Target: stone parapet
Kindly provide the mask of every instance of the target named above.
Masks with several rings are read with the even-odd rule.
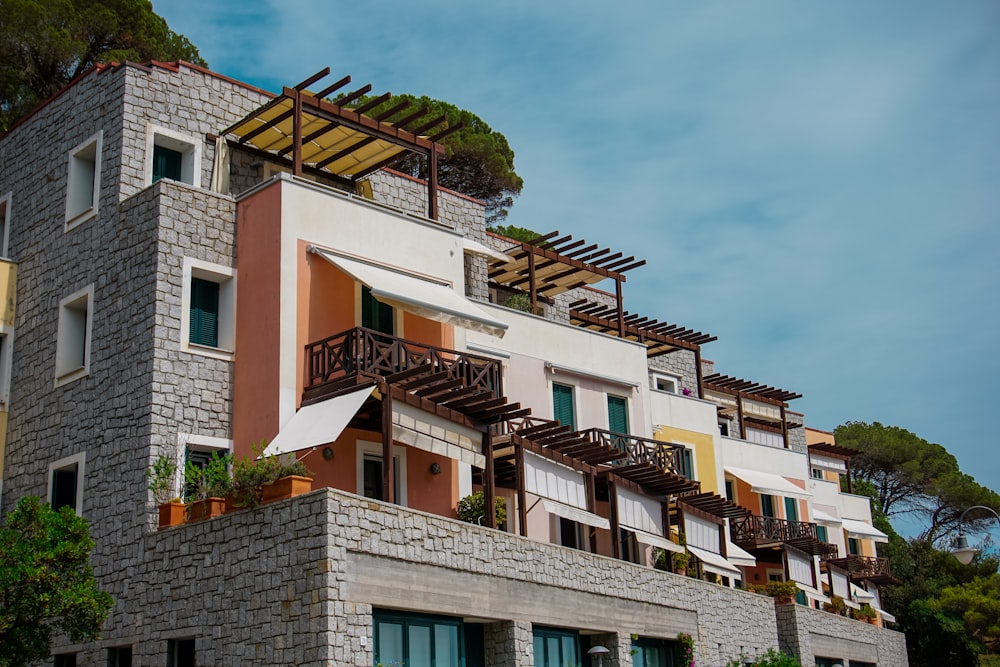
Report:
[[[815,667],[817,657],[837,659],[846,665],[851,661],[876,664],[880,667],[908,667],[908,661],[904,634],[859,621],[795,604],[776,605],[779,641],[781,649],[798,657],[803,667]]]

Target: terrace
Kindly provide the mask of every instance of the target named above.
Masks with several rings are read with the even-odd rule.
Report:
[[[901,582],[891,574],[890,562],[887,558],[855,555],[849,555],[845,557],[836,557],[836,551],[832,555],[821,555],[821,564],[829,564],[847,571],[852,581],[868,581],[880,585],[896,585]]]
[[[828,553],[831,548],[836,549],[835,545],[829,545],[819,540],[816,528],[817,524],[756,515],[743,516],[730,519],[731,534],[733,543],[745,549],[750,550],[770,547],[786,544],[811,555],[820,555]]]

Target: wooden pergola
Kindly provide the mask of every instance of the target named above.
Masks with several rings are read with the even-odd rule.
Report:
[[[328,67],[293,87],[284,87],[280,94],[239,121],[218,133],[234,147],[288,167],[295,176],[312,173],[352,187],[361,179],[399,159],[404,153],[413,152],[427,159],[428,217],[436,220],[438,216],[438,156],[446,153],[439,141],[463,127],[461,123],[449,126],[444,115],[428,119],[429,107],[410,109],[411,103],[405,100],[391,105],[373,117],[365,114],[392,101],[392,93],[386,93],[362,103],[362,99],[372,91],[371,83],[346,93],[340,91],[351,82],[351,76],[346,76],[316,92],[306,90],[330,74]],[[326,99],[337,93],[335,100]]]
[[[719,373],[713,373],[703,378],[704,389],[735,397],[735,408],[741,434],[745,435],[746,423],[751,422],[755,428],[780,432],[784,441],[785,448],[788,448],[788,433],[789,427],[786,416],[788,401],[801,398],[801,394],[743,379],[724,375]],[[743,398],[778,407],[780,411],[780,428],[763,420],[745,414]],[[720,406],[720,412],[724,411]]]
[[[830,443],[817,443],[808,446],[810,457],[814,452],[826,456],[842,460],[845,462],[847,479],[848,493],[853,493],[853,486],[850,461],[853,456],[860,453],[858,450]]]

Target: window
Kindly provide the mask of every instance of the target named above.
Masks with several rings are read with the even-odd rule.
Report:
[[[180,473],[176,478],[179,485],[183,482],[183,488],[177,488],[176,492],[187,501],[191,499],[196,490],[193,484],[189,484],[184,476],[184,469],[188,463],[192,463],[199,468],[204,469],[215,455],[222,456],[228,454],[232,448],[232,442],[226,439],[186,433],[178,433],[178,451],[183,453],[182,467]]]
[[[682,476],[689,480],[695,480],[692,450],[685,448],[679,451],[679,471]]]
[[[168,129],[152,125],[146,125],[146,160],[144,164],[144,179],[146,183],[154,183],[163,178],[188,184],[201,188],[201,143],[194,137]]]
[[[819,468],[811,468],[811,478],[816,479],[823,480],[824,478],[823,470]]]
[[[74,652],[69,654],[61,654],[53,655],[53,667],[76,667],[77,663],[77,656]]]
[[[384,470],[381,443],[358,441],[357,446],[357,493],[366,497],[381,500],[385,500],[384,487]],[[406,505],[406,452],[404,447],[393,446],[393,460],[394,468],[393,473],[395,501],[397,505]]]
[[[168,640],[167,645],[168,658],[167,663],[168,667],[196,667],[196,648],[195,639],[192,638],[188,639],[176,639]]]
[[[564,667],[568,665],[576,665],[581,663],[578,632],[574,631],[551,628],[546,628],[535,626],[533,632],[534,667]]]
[[[60,386],[89,374],[92,321],[93,284],[60,301],[57,338],[56,359],[56,386]]]
[[[861,555],[860,542],[855,538],[848,538],[848,551],[850,555]]]
[[[790,497],[784,498],[785,512],[785,519],[791,521],[798,521],[798,504],[796,498]]]
[[[643,638],[632,639],[632,667],[675,667],[675,652],[678,647],[677,643],[664,640]]]
[[[99,199],[102,140],[102,132],[98,133],[73,149],[70,153],[69,160],[65,222],[65,230],[68,231],[83,222],[97,215]]]
[[[361,289],[362,315],[362,326],[391,336],[395,334],[394,325],[394,315],[392,307],[375,299],[368,286],[362,284]]]
[[[225,360],[231,360],[235,341],[235,329],[236,273],[235,269],[190,258],[184,258],[183,269],[183,286],[181,332],[181,350]]]
[[[11,194],[7,193],[6,195],[0,196],[0,257],[9,258],[9,234],[11,203]]]
[[[645,553],[644,547],[639,544],[634,533],[630,531],[620,528],[619,533],[622,560],[638,564],[644,564],[643,557]]]
[[[12,362],[11,358],[13,335],[13,330],[7,327],[0,326],[0,406],[6,408],[9,402],[9,397],[11,370],[11,366]]]
[[[735,483],[731,480],[725,480],[725,492],[726,498],[732,502],[736,502]]]
[[[564,425],[568,425],[572,430],[576,430],[575,421],[574,399],[572,386],[553,383],[552,387],[553,399],[553,412],[554,418]]]
[[[374,635],[374,663],[386,665],[433,665],[437,667],[460,667],[466,665],[463,624],[462,619],[376,610],[373,613]]]
[[[627,435],[629,432],[628,407],[627,399],[616,396],[608,395],[607,397],[609,430],[613,432]]]
[[[817,538],[822,542],[827,543],[829,542],[828,535],[827,527],[822,525],[817,525],[816,529],[817,531]]]
[[[762,515],[766,517],[775,517],[774,497],[766,494],[761,494],[761,507]]]
[[[123,647],[113,647],[108,649],[107,662],[107,667],[132,667],[132,646],[125,646]]]
[[[680,390],[680,378],[676,376],[671,375],[653,374],[653,388],[656,390],[677,394]]]
[[[724,421],[725,422],[719,422],[718,426],[719,426],[720,435],[729,437],[730,431],[729,423]]]
[[[556,523],[559,540],[558,544],[574,549],[585,550],[585,540],[583,532],[583,526],[575,521],[553,515],[553,519]]]
[[[52,462],[48,468],[49,474],[48,497],[52,509],[59,509],[63,507],[71,507],[78,515],[82,514],[83,488],[85,460],[85,453],[81,453]]]

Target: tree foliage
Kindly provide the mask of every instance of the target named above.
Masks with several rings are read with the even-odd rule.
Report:
[[[876,511],[890,518],[902,514],[915,514],[927,520],[928,524],[922,536],[932,541],[942,541],[957,529],[961,513],[972,505],[985,505],[1000,511],[1000,496],[960,471],[956,458],[940,445],[931,443],[905,429],[878,423],[848,422],[835,430],[836,443],[861,451],[850,461],[860,491],[874,498]],[[968,529],[976,530],[986,526],[985,518],[970,513]]]
[[[1000,653],[1000,574],[995,573],[988,577],[977,577],[967,583],[947,587],[942,590],[939,597],[930,602],[931,608],[962,622],[965,630],[972,639],[982,644],[983,648],[993,653]]]
[[[4,130],[19,118],[97,62],[163,60],[183,60],[205,66],[196,48],[187,38],[170,30],[164,19],[154,13],[150,0],[0,0],[0,130]]]
[[[427,106],[429,113],[423,117],[429,119],[445,115],[449,127],[461,122],[464,127],[440,141],[448,150],[447,156],[438,159],[438,180],[440,185],[485,202],[487,224],[492,225],[506,217],[515,197],[521,192],[523,181],[514,170],[514,153],[504,135],[494,130],[478,116],[447,102],[405,94],[401,94],[367,112],[370,116],[376,116],[402,101],[409,101],[412,105],[397,117]],[[409,153],[391,167],[415,177],[426,179],[428,175],[426,160]],[[371,98],[363,98],[358,104],[366,103]],[[439,126],[429,132],[438,132],[443,127]]]
[[[94,542],[89,538],[89,524],[67,507],[55,511],[35,497],[24,497],[7,517],[7,525],[0,530],[0,667],[17,667],[49,657],[53,631],[65,632],[74,643],[95,639],[113,604],[112,596],[98,589],[89,564],[89,556]]]

